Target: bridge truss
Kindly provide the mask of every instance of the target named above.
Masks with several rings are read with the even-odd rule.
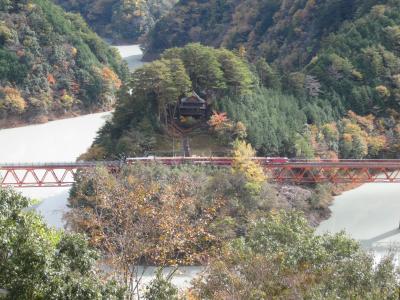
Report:
[[[400,183],[400,160],[293,160],[278,158],[253,158],[264,167],[271,182],[299,184],[322,183],[369,183],[373,182],[380,183]],[[12,186],[17,187],[67,187],[72,186],[76,173],[80,170],[89,170],[101,165],[115,171],[125,165],[140,163],[149,163],[156,162],[170,166],[176,166],[185,164],[198,165],[208,165],[218,167],[231,167],[233,159],[228,157],[221,158],[191,157],[187,158],[179,157],[169,158],[142,158],[130,159],[124,162],[111,161],[101,162],[52,163],[32,164],[0,164],[0,187]]]

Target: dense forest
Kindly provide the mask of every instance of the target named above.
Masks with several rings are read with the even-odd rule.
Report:
[[[329,0],[325,1],[303,0],[282,1],[276,0],[257,1],[253,0],[239,1],[180,1],[173,11],[159,21],[149,35],[147,46],[147,57],[153,57],[169,47],[182,46],[190,42],[200,42],[208,45],[239,49],[253,62],[264,60],[281,78],[282,87],[296,96],[321,97],[336,106],[362,114],[371,113],[383,113],[387,107],[399,108],[399,75],[400,71],[399,44],[400,1]],[[269,83],[273,88],[277,88],[275,84]]]
[[[222,126],[212,126],[204,131],[210,137],[203,142],[209,144],[214,136],[221,146],[227,147],[247,129],[248,138],[260,153],[293,153],[296,136],[296,132],[306,124],[308,119],[320,123],[331,121],[336,112],[328,105],[319,100],[309,101],[305,98],[301,101],[295,97],[262,87],[257,74],[245,59],[226,49],[216,49],[198,44],[190,44],[183,48],[173,48],[164,52],[161,59],[147,64],[133,73],[130,82],[122,89],[112,121],[108,123],[100,130],[99,135],[89,153],[83,157],[89,159],[102,159],[107,157],[138,156],[154,151],[165,149],[165,138],[168,134],[168,106],[176,104],[181,97],[195,91],[203,95],[214,110],[228,112],[233,121],[228,119]]]
[[[53,115],[60,115],[71,112],[91,111],[102,109],[108,109],[114,104],[116,92],[128,74],[128,70],[116,50],[112,49],[90,30],[82,18],[77,15],[65,13],[61,8],[55,5],[49,0],[20,0],[16,1],[0,0],[0,118],[2,127],[11,126],[20,122],[44,121]]]
[[[114,42],[122,42],[120,41],[132,42],[136,41],[150,30],[158,19],[172,9],[173,5],[178,1],[174,0],[89,0],[53,0],[68,11],[73,12],[80,13],[96,33]]]
[[[194,143],[216,148],[225,155],[230,155],[230,148],[235,139],[245,139],[251,143],[259,155],[284,155],[292,157],[315,158],[335,158],[396,157],[400,144],[400,115],[394,110],[387,110],[385,116],[361,116],[351,111],[346,111],[339,105],[334,105],[321,96],[294,95],[290,92],[271,87],[271,85],[281,85],[279,78],[266,62],[253,65],[237,51],[233,52],[223,48],[216,49],[198,44],[189,44],[182,48],[172,48],[164,52],[159,59],[147,64],[133,73],[131,79],[121,91],[113,119],[102,128],[92,147],[82,158],[87,159],[121,158],[153,154],[160,155],[176,146],[171,144],[171,117],[168,112],[170,107],[174,107],[180,98],[195,91],[205,97],[213,112],[208,121],[191,119],[180,120],[180,126],[196,127],[196,123],[202,127],[193,131],[191,138]]]

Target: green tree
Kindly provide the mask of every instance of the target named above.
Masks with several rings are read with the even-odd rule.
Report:
[[[255,222],[246,237],[232,242],[223,250],[220,256],[212,261],[208,266],[206,274],[195,282],[194,293],[202,299],[222,299],[226,298],[243,299],[336,299],[397,299],[399,285],[394,264],[390,257],[383,259],[376,267],[373,257],[364,252],[357,243],[341,233],[333,235],[316,235],[313,228],[309,226],[307,221],[300,213],[293,211],[280,211],[271,213]]]
[[[181,60],[183,61],[188,74],[192,82],[194,90],[203,90],[203,89],[209,93],[217,92],[226,88],[223,71],[217,57],[216,52],[213,48],[204,46],[200,44],[189,44],[179,51],[167,51],[161,56],[166,59],[171,57],[175,58],[179,52]]]
[[[226,85],[230,88],[231,92],[237,95],[241,95],[250,93],[253,89],[255,78],[254,74],[249,70],[248,66],[245,61],[241,58],[237,56],[232,52],[226,49],[219,49],[217,52],[217,56],[224,74]]]
[[[275,89],[279,89],[280,87],[280,80],[276,71],[267,63],[265,59],[261,58],[259,58],[256,62],[255,64],[257,72],[258,75],[262,84],[267,88]]]
[[[29,203],[28,199],[11,190],[0,189],[0,200],[2,204],[0,208],[0,287],[8,291],[7,299],[119,299],[123,299],[123,290],[111,281],[103,281],[95,271],[94,265],[98,256],[96,252],[89,247],[87,242],[81,235],[69,234],[55,231],[46,227],[42,220],[32,211],[28,209]]]
[[[156,276],[150,283],[146,288],[146,291],[144,295],[144,299],[149,300],[178,300],[178,289],[174,286],[172,284],[170,280],[173,273],[169,276],[165,278],[162,272],[162,267],[156,271]]]

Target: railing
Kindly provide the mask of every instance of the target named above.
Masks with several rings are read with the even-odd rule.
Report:
[[[254,160],[264,167],[271,182],[300,184],[311,183],[365,183],[369,182],[392,183],[400,183],[400,160],[303,160],[274,157],[255,157]],[[71,186],[74,182],[74,177],[78,170],[92,169],[98,166],[104,166],[115,171],[126,165],[141,163],[158,163],[170,166],[177,166],[185,164],[200,165],[220,167],[230,167],[233,161],[232,157],[141,157],[139,158],[128,158],[123,161],[104,161],[70,162],[32,163],[0,163],[0,186],[29,187],[56,187]]]

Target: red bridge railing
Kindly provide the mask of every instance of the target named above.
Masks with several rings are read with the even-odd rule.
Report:
[[[307,183],[366,183],[370,182],[385,183],[400,183],[400,160],[302,160],[282,158],[253,158],[264,167],[271,182],[300,184]],[[122,162],[118,161],[88,162],[27,164],[0,164],[0,187],[12,186],[17,187],[58,187],[71,186],[74,182],[74,177],[77,171],[91,169],[101,165],[105,166],[110,169],[117,170],[124,165],[155,162],[170,166],[175,166],[185,164],[227,167],[231,166],[233,159],[228,157],[191,157],[187,158],[179,157],[157,158],[151,157],[143,158],[130,158]]]

